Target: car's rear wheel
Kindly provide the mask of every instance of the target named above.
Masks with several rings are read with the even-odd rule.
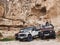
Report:
[[[32,35],[29,34],[27,39],[28,41],[32,41],[33,39]]]
[[[53,36],[51,36],[54,40],[56,37],[55,31],[52,31],[51,35]]]

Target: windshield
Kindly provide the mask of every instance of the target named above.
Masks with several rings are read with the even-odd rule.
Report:
[[[20,30],[20,32],[23,32],[21,33],[26,32],[27,32],[33,29],[34,28],[28,27],[30,28],[25,28]]]

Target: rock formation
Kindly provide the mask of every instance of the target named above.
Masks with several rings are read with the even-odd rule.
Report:
[[[58,22],[59,23],[60,23],[59,20],[59,13],[60,15],[59,11],[60,13],[59,8],[60,10],[59,5],[60,7],[59,3],[60,5],[59,0],[3,0],[5,1],[1,0],[0,0],[1,4],[0,2],[0,27],[8,27],[7,31],[9,28],[13,28],[11,27],[15,28],[19,27],[20,29],[20,27],[29,26],[42,24],[47,21],[48,21],[54,24],[54,26],[59,26]],[[2,11],[1,12],[1,10],[2,10]],[[56,20],[57,20],[57,21],[56,22]]]

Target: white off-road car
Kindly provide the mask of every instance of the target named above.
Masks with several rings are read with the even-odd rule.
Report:
[[[41,32],[35,28],[37,27],[32,26],[34,27],[26,27],[28,28],[21,29],[19,33],[15,34],[15,39],[18,40],[25,40],[32,41],[34,37],[38,37],[38,34]]]

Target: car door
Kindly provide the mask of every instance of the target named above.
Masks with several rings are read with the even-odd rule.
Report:
[[[34,29],[32,31],[32,36],[38,35],[38,31]]]

